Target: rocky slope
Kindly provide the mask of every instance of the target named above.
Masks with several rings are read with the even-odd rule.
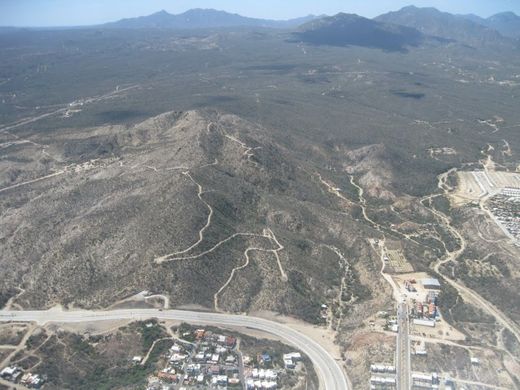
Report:
[[[133,126],[111,126],[59,132],[50,136],[42,135],[32,138],[31,151],[17,146],[10,147],[0,176],[3,183],[0,247],[0,262],[4,270],[2,285],[4,300],[18,292],[17,286],[25,291],[13,302],[24,307],[48,307],[58,303],[90,307],[103,307],[143,290],[168,294],[173,305],[194,304],[234,311],[269,309],[297,315],[311,321],[318,321],[320,303],[329,301],[340,292],[342,278],[349,278],[353,302],[367,300],[371,293],[354,287],[359,284],[358,272],[364,273],[362,264],[356,269],[358,249],[345,259],[335,252],[336,247],[347,253],[350,247],[366,246],[350,213],[352,204],[338,204],[310,163],[299,159],[294,152],[272,141],[269,131],[235,116],[211,112],[191,111],[183,113],[166,113]],[[370,170],[371,164],[358,163],[355,169]],[[352,154],[354,160],[366,152]]]

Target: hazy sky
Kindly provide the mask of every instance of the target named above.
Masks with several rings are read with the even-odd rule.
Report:
[[[441,10],[456,13],[474,13],[484,17],[502,11],[513,11],[520,15],[520,0],[330,0],[0,0],[0,26],[58,26],[94,24],[117,20],[122,18],[146,15],[164,9],[171,13],[180,13],[191,8],[214,8],[253,17],[277,19],[284,19],[313,14],[334,14],[341,11],[370,17],[411,4],[419,6],[433,6]]]

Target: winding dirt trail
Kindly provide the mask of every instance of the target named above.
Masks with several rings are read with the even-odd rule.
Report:
[[[199,183],[194,180],[189,171],[186,171],[182,174],[186,176],[197,186],[197,196],[202,203],[208,208],[209,212],[206,223],[199,231],[199,239],[193,244],[189,247],[181,251],[175,252],[155,259],[155,262],[159,264],[169,260],[173,259],[177,256],[184,254],[190,251],[194,248],[198,246],[204,239],[204,233],[206,229],[210,226],[212,217],[214,213],[213,209],[210,204],[203,199],[202,194],[204,193],[203,188]]]
[[[233,279],[235,275],[235,273],[245,268],[249,265],[250,261],[249,252],[254,251],[261,251],[265,252],[269,251],[264,248],[254,247],[249,247],[244,251],[244,255],[246,260],[243,265],[234,268],[231,273],[228,279],[224,284],[214,295],[214,306],[216,311],[220,312],[222,311],[219,306],[219,296],[229,285]]]
[[[281,245],[274,234],[271,229],[264,229],[263,235],[258,235],[258,237],[263,237],[268,238],[272,241],[277,244],[278,248],[276,249],[269,249],[257,247],[249,247],[244,251],[244,255],[246,260],[243,264],[234,268],[231,272],[230,276],[220,289],[214,294],[214,304],[215,310],[220,311],[219,304],[219,296],[229,285],[232,281],[236,273],[242,269],[246,268],[250,262],[249,252],[254,251],[269,252],[273,253],[276,258],[278,267],[280,272],[282,281],[286,282],[288,281],[288,277],[281,263],[280,258],[278,252],[284,249],[284,246]]]
[[[428,245],[419,243],[419,242],[412,238],[412,235],[403,233],[391,227],[383,227],[368,216],[367,209],[367,201],[364,195],[364,189],[354,181],[354,175],[349,175],[350,182],[358,191],[358,202],[355,202],[347,198],[341,194],[341,189],[325,181],[319,173],[315,173],[319,179],[321,183],[327,187],[327,191],[350,204],[361,207],[363,219],[375,229],[381,233],[382,237],[385,237],[385,230],[387,234],[392,234],[400,238],[410,241],[417,245],[429,247]]]
[[[337,255],[339,259],[340,269],[343,273],[340,283],[340,288],[337,297],[332,301],[338,305],[340,313],[337,320],[336,329],[340,329],[341,322],[344,316],[344,305],[350,303],[354,297],[354,294],[348,302],[343,302],[342,299],[345,289],[348,289],[347,282],[347,275],[350,270],[350,264],[341,252],[337,247],[330,245],[322,244],[319,246],[323,246]],[[328,317],[328,329],[332,331],[333,325],[333,315],[332,310],[329,310]]]
[[[163,337],[165,338],[161,338],[154,340],[154,341],[147,352],[147,353],[140,363],[141,366],[145,366],[153,350],[158,342],[166,340],[170,340],[173,338],[171,337]]]
[[[229,277],[223,285],[214,295],[214,306],[217,311],[221,311],[219,305],[219,296],[229,285],[238,271],[247,267],[250,262],[250,258],[249,253],[254,250],[266,252],[272,252],[276,259],[277,266],[281,274],[281,278],[284,282],[288,282],[288,277],[283,267],[280,257],[279,252],[286,248],[279,242],[273,231],[269,228],[264,229],[262,234],[243,232],[235,233],[217,243],[211,248],[198,254],[185,255],[199,246],[204,240],[204,233],[210,227],[214,213],[212,206],[203,199],[204,190],[202,186],[194,179],[189,170],[182,172],[197,186],[197,197],[209,210],[205,225],[199,231],[198,236],[198,240],[187,248],[183,250],[168,254],[154,259],[155,264],[160,264],[172,261],[195,260],[200,258],[213,252],[226,243],[235,238],[240,237],[248,237],[267,238],[274,243],[278,247],[276,249],[253,247],[249,247],[244,251],[245,263],[232,269]],[[250,160],[254,155],[251,151],[259,148],[250,148],[239,140],[227,134],[223,133],[225,137],[231,139],[247,150],[243,154],[256,166],[256,162]],[[219,164],[216,158],[213,163],[207,164],[198,168],[203,168]],[[212,122],[208,124],[208,131],[214,123]],[[148,168],[158,171],[153,166]]]
[[[261,147],[250,147],[243,142],[236,138],[224,132],[224,136],[229,139],[236,143],[238,143],[241,147],[245,149],[243,155],[246,156],[247,160],[257,167],[258,167],[258,163],[250,159],[255,156],[254,155],[253,151],[256,150],[261,149]]]
[[[235,233],[232,235],[214,245],[213,247],[207,250],[195,255],[184,256],[176,257],[176,253],[165,256],[160,257],[155,259],[155,263],[159,264],[172,261],[187,260],[194,260],[213,252],[221,246],[234,238],[243,236],[246,237],[266,237],[262,235],[254,233],[249,233]],[[186,253],[184,251],[180,253]]]

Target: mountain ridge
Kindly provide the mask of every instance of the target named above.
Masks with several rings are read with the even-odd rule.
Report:
[[[440,11],[434,7],[421,8],[413,6],[408,6],[399,10],[380,15],[373,19],[377,21],[396,24],[417,29],[426,35],[449,39],[472,46],[513,46],[510,39],[503,36],[496,30],[475,21],[477,17],[474,15],[463,17]]]
[[[235,13],[230,13],[223,10],[195,8],[186,11],[180,14],[171,14],[164,10],[159,11],[150,15],[133,18],[128,18],[100,25],[100,27],[111,28],[158,28],[181,29],[188,29],[238,27],[254,27],[277,28],[291,28],[317,18],[317,16],[312,15],[286,20],[277,20],[246,17]]]

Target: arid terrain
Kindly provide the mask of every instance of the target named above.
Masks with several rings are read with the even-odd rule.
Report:
[[[443,386],[508,389],[520,387],[520,307],[518,303],[518,260],[520,253],[519,93],[520,56],[508,38],[496,46],[420,35],[413,42],[401,41],[392,49],[352,41],[327,43],[319,28],[334,29],[338,21],[373,24],[343,15],[314,24],[311,36],[261,28],[181,32],[158,30],[79,29],[70,31],[20,31],[0,33],[1,74],[0,95],[0,306],[7,310],[52,309],[176,308],[234,314],[258,314],[298,330],[317,341],[342,364],[354,389],[367,387],[372,380],[399,376],[400,370],[443,377]],[[55,383],[69,383],[70,367],[61,367],[48,357],[66,359],[69,350],[86,356],[78,365],[91,363],[92,354],[101,354],[105,365],[141,353],[135,344],[124,351],[122,340],[138,338],[136,324],[116,323],[117,335],[93,341],[73,329],[36,329],[34,323],[0,325],[0,347],[0,359],[52,372]],[[124,366],[118,388],[132,388],[133,378],[142,382],[151,372]],[[406,305],[410,327],[403,336],[397,305]],[[95,383],[98,370],[84,371],[82,386]],[[290,381],[298,389],[308,382],[296,375]],[[400,360],[399,355],[410,357],[410,368]],[[163,327],[160,336],[169,337],[170,327]],[[399,27],[397,37],[409,30]]]

